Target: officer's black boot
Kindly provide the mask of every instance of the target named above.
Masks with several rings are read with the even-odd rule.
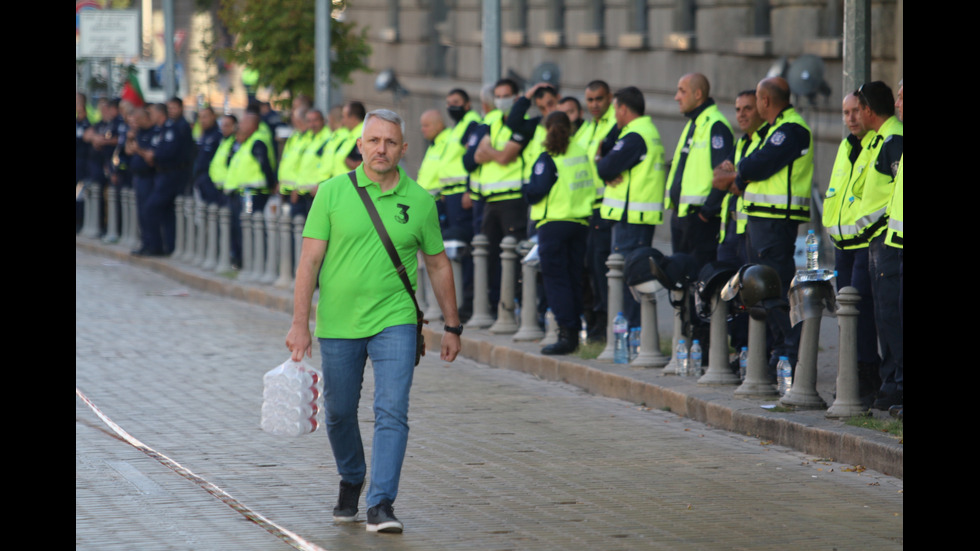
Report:
[[[546,355],[561,355],[568,354],[575,351],[578,346],[578,335],[574,328],[559,327],[558,341],[543,348],[541,352]]]

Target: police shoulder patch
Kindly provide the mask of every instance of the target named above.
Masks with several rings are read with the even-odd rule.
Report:
[[[781,131],[776,131],[770,136],[769,143],[778,146],[785,142],[786,137],[785,133]]]
[[[724,137],[717,135],[712,137],[711,142],[711,147],[716,150],[724,148]]]
[[[618,140],[615,144],[612,150],[617,151],[621,150],[624,146],[624,141],[622,140]]]
[[[545,169],[545,165],[543,161],[540,161],[535,164],[533,171],[534,169],[534,174],[538,175],[542,175],[543,174]]]

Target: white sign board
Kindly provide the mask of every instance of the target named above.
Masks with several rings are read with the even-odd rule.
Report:
[[[140,47],[138,34],[139,26],[138,12],[134,10],[82,10],[79,15],[79,53],[81,57],[94,58],[138,57],[140,53]]]

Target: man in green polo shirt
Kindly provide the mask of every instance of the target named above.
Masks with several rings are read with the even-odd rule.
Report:
[[[408,436],[407,410],[416,350],[416,309],[380,239],[364,205],[348,174],[344,173],[320,184],[307,220],[295,285],[294,318],[285,342],[296,362],[312,354],[309,315],[316,274],[320,274],[316,326],[322,360],[327,432],[341,478],[339,499],[334,511],[335,522],[355,522],[358,502],[367,469],[356,415],[366,359],[371,357],[375,384],[375,422],[370,485],[367,497],[367,531],[402,532],[402,524],[392,513]],[[441,360],[453,362],[460,349],[461,324],[457,312],[451,263],[444,251],[434,199],[397,165],[409,146],[404,140],[404,121],[393,111],[377,110],[367,114],[357,145],[364,161],[354,172],[358,186],[366,189],[415,289],[417,269],[417,251],[421,250],[446,325],[441,344]]]

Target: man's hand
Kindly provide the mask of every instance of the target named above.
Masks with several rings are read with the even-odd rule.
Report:
[[[461,349],[461,343],[460,336],[445,330],[441,340],[441,360],[450,362],[454,361]]]
[[[469,192],[463,192],[461,200],[461,205],[463,209],[467,210],[471,209],[473,205],[473,201],[471,196],[470,196]]]
[[[291,352],[291,357],[294,362],[298,362],[302,361],[304,355],[308,357],[312,357],[312,340],[308,325],[299,325],[293,324],[288,332],[285,343],[287,347]]]
[[[615,187],[623,182],[623,177],[621,174],[612,180],[605,182],[606,185],[610,187]]]
[[[736,174],[735,167],[731,162],[727,160],[717,166],[713,171],[712,185],[714,189],[729,190],[729,192],[734,185]]]

